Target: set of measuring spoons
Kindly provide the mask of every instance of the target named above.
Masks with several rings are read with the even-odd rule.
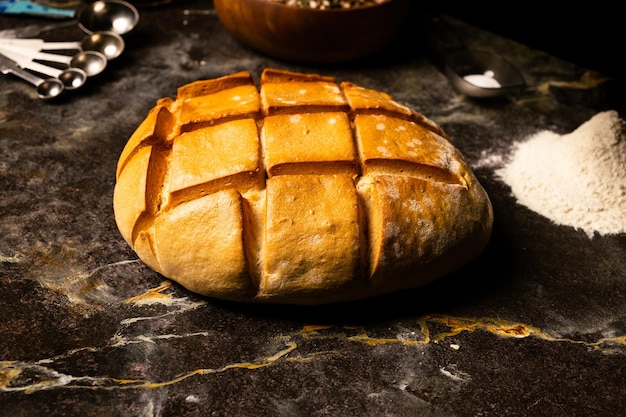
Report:
[[[31,25],[0,31],[0,72],[17,76],[37,87],[38,98],[51,99],[60,95],[66,90],[74,90],[84,85],[88,78],[98,75],[107,67],[107,63],[121,55],[125,47],[125,42],[122,36],[134,29],[139,19],[139,14],[135,7],[122,0],[98,0],[74,12],[75,21],[66,21],[43,25]],[[82,40],[70,42],[47,42],[42,39],[29,38],[45,31],[76,24],[87,34]],[[0,11],[7,13],[6,8],[2,9],[3,2],[19,3],[19,7],[14,7],[9,13],[17,13],[56,16],[56,13],[72,13],[65,9],[56,9],[36,5],[23,0],[0,0]],[[24,8],[24,3],[33,6]],[[71,51],[73,55],[68,55],[66,51]]]

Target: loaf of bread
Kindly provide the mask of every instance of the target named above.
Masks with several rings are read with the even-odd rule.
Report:
[[[179,88],[175,99],[160,99],[128,141],[119,159],[113,200],[115,219],[121,234],[146,265],[197,294],[233,301],[309,305],[349,301],[420,287],[467,264],[483,251],[492,232],[493,214],[490,199],[461,154],[438,125],[417,112],[393,100],[388,94],[322,75],[265,69],[260,76],[259,89],[252,75],[245,71],[210,80],[197,81]]]

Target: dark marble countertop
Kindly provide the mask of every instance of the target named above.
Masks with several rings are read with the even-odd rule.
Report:
[[[626,235],[587,236],[582,230],[561,226],[519,204],[490,164],[480,163],[490,155],[506,155],[514,143],[538,131],[570,132],[599,112],[612,109],[626,116],[626,104],[618,80],[601,80],[603,75],[456,20],[450,21],[470,46],[499,52],[521,69],[530,87],[519,94],[489,101],[472,100],[457,93],[438,69],[427,60],[417,40],[414,48],[392,47],[362,62],[322,67],[277,61],[240,46],[219,24],[209,1],[181,1],[158,7],[141,8],[140,25],[128,35],[125,53],[83,88],[54,103],[38,100],[32,86],[10,75],[0,78],[0,391],[0,416],[343,416],[604,416],[624,416],[626,399]],[[349,304],[303,308],[235,304],[199,297],[147,268],[122,239],[114,221],[112,202],[116,163],[126,141],[159,97],[174,96],[179,85],[247,69],[257,76],[265,66],[300,71],[321,73],[386,92],[440,124],[467,158],[493,201],[495,221],[491,243],[475,262],[425,288]],[[83,33],[74,27],[45,34],[49,38],[80,39]],[[37,19],[0,16],[0,27],[14,27]]]

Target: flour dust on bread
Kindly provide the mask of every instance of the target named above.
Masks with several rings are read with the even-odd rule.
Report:
[[[123,237],[149,267],[198,294],[234,301],[309,305],[356,300],[424,285],[467,264],[482,252],[491,235],[493,216],[490,199],[459,151],[450,142],[442,129],[424,116],[394,101],[388,94],[346,82],[338,83],[332,77],[266,68],[261,75],[259,89],[249,72],[241,72],[214,79],[194,82],[179,88],[175,99],[161,98],[130,138],[119,159],[113,201],[116,222]]]

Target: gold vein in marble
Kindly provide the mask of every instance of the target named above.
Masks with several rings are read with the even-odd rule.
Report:
[[[147,388],[152,389],[174,384],[195,375],[202,375],[220,373],[232,369],[248,369],[252,370],[272,365],[275,362],[279,360],[297,348],[296,343],[291,342],[286,348],[267,358],[261,359],[255,362],[245,362],[226,365],[220,368],[206,369],[199,369],[189,372],[171,380],[157,383],[146,381],[140,382],[139,385],[133,385],[133,388]],[[140,381],[129,380],[129,383],[135,384]]]
[[[0,361],[0,392],[13,392],[18,391],[29,393],[47,389],[55,388],[124,389],[152,389],[175,384],[196,375],[203,375],[219,373],[234,369],[248,369],[252,370],[268,366],[279,360],[297,348],[297,343],[289,342],[287,347],[271,356],[254,361],[229,364],[219,368],[206,368],[194,370],[167,381],[157,382],[141,379],[125,379],[109,377],[76,377],[58,372],[48,367],[16,361]],[[29,385],[19,385],[18,380],[23,373],[37,374],[36,382]],[[30,382],[32,377],[27,378]]]
[[[160,303],[163,304],[169,304],[169,301],[173,299],[172,295],[163,293],[165,290],[170,289],[172,285],[172,281],[164,281],[158,286],[154,288],[148,290],[142,294],[126,299],[123,303],[129,304],[133,304],[140,305]]]
[[[236,369],[254,370],[280,363],[307,363],[343,354],[342,350],[346,343],[358,343],[373,347],[381,345],[427,345],[440,342],[466,332],[484,331],[500,337],[520,339],[534,337],[550,342],[569,343],[579,344],[601,350],[606,345],[612,347],[619,345],[626,346],[626,335],[601,338],[592,342],[552,336],[536,327],[521,323],[491,317],[477,318],[430,314],[421,317],[415,322],[419,329],[409,332],[415,338],[399,337],[371,337],[364,326],[306,325],[294,333],[280,336],[276,338],[283,348],[269,356],[255,360],[228,364],[215,368],[202,368],[187,372],[169,380],[153,381],[142,379],[129,379],[110,377],[91,377],[66,375],[55,371],[52,366],[56,360],[69,357],[80,351],[89,350],[94,352],[99,349],[91,347],[75,349],[53,358],[43,359],[33,363],[17,361],[0,361],[0,392],[16,391],[30,393],[41,390],[57,388],[120,389],[152,389],[174,384],[194,376],[214,374]],[[119,348],[125,345],[142,343],[155,344],[164,339],[192,337],[210,337],[207,331],[180,335],[156,335],[148,337],[144,335],[127,338],[118,333],[112,339],[112,344],[107,348]],[[339,342],[330,349],[298,354],[299,343],[306,348],[306,341],[322,339]],[[147,299],[161,300],[163,291],[170,287],[167,282],[129,301]],[[451,373],[451,369],[444,369],[443,374]],[[444,326],[442,331],[433,330]],[[29,378],[22,378],[24,374]]]
[[[436,343],[464,332],[474,332],[478,330],[482,330],[501,337],[516,338],[536,337],[551,342],[564,342],[584,345],[589,347],[598,348],[606,344],[616,344],[626,346],[626,335],[614,337],[605,337],[592,342],[551,336],[536,327],[521,323],[495,318],[470,318],[441,315],[426,315],[418,320],[423,338],[422,340],[415,340],[400,338],[377,338],[368,336],[366,329],[360,328],[358,335],[346,337],[347,340],[366,344],[372,346],[399,343],[409,345],[425,345],[433,342]],[[432,336],[428,323],[436,323],[446,325],[450,330]]]
[[[549,94],[550,88],[554,86],[555,87],[575,89],[593,89],[606,82],[610,81],[610,78],[602,76],[599,72],[593,71],[585,71],[580,78],[580,79],[572,81],[552,80],[542,83],[535,88],[542,93]]]
[[[185,310],[191,310],[206,305],[206,301],[190,301],[188,297],[176,298],[170,293],[163,293],[172,287],[173,281],[165,280],[158,286],[148,290],[142,294],[129,298],[124,301],[125,304],[133,304],[139,306],[146,305],[161,304],[167,306],[181,307]]]

